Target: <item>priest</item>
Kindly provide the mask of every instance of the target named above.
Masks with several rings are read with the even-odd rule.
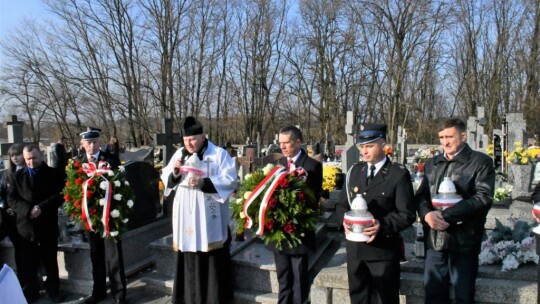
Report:
[[[237,175],[234,161],[225,150],[209,141],[203,132],[203,125],[195,118],[190,116],[185,119],[183,126],[183,147],[176,152],[162,172],[161,178],[165,186],[165,195],[169,195],[175,189],[172,218],[173,232],[173,246],[177,254],[177,267],[173,289],[173,303],[232,303],[232,276],[230,270],[230,248],[231,236],[228,228],[229,218],[229,198],[237,186]]]

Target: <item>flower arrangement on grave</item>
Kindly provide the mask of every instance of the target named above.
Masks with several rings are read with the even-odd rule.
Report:
[[[514,225],[514,229],[504,225],[496,218],[496,227],[486,240],[482,242],[481,249],[479,256],[479,265],[488,265],[498,263],[502,263],[502,271],[507,271],[516,269],[522,264],[530,262],[538,263],[538,256],[535,251],[536,245],[534,236],[531,236],[531,225],[523,221],[516,221]]]
[[[507,151],[504,152],[508,163],[511,164],[526,165],[538,162],[538,157],[540,153],[540,147],[536,146],[529,146],[528,148],[524,148],[521,142],[518,141],[514,143],[514,149],[509,155]]]
[[[428,159],[433,157],[435,154],[435,149],[432,149],[428,147],[420,147],[415,153],[414,163],[413,164],[417,172],[419,171],[418,169],[419,165],[424,164]],[[422,169],[420,170],[423,170],[423,166]]]
[[[323,166],[323,182],[322,187],[323,191],[327,191],[329,192],[335,189],[336,187],[336,177],[337,175],[342,173],[342,171],[340,167],[339,167],[337,163],[325,163]]]
[[[125,169],[122,165],[116,170],[112,170],[107,162],[101,161],[97,165],[93,163],[83,163],[70,160],[66,169],[67,179],[63,190],[64,198],[64,208],[67,213],[89,231],[93,231],[104,238],[113,238],[118,239],[126,229],[126,224],[128,223],[131,210],[134,204],[134,194],[125,176]]]
[[[497,202],[501,202],[505,199],[511,196],[511,192],[512,194],[513,186],[508,184],[504,186],[496,188],[494,194],[493,202],[495,203]]]
[[[285,241],[289,247],[294,248],[301,244],[302,237],[307,233],[315,230],[317,219],[316,207],[308,204],[314,201],[314,192],[307,186],[305,172],[301,167],[288,173],[284,167],[270,164],[261,169],[257,170],[251,174],[246,175],[239,192],[239,196],[232,201],[232,214],[236,221],[236,235],[243,234],[245,229],[252,229],[266,244],[273,243],[279,251]]]
[[[488,144],[488,145],[485,151],[487,155],[492,156],[493,158],[494,154],[494,144]]]

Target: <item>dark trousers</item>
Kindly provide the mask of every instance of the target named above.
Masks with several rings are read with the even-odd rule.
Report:
[[[310,286],[308,270],[308,254],[291,255],[274,252],[274,254],[276,269],[279,286],[278,303],[283,304],[301,304],[306,302],[308,298]]]
[[[348,259],[347,268],[348,272],[349,292],[351,303],[356,304],[360,303],[365,304],[371,303],[394,304],[399,304],[400,265],[398,260],[378,261],[368,261],[356,259]]]
[[[449,294],[451,284],[453,285],[455,297],[454,302],[462,304],[474,303],[475,287],[475,283],[478,272],[478,254],[467,254],[452,252],[446,250],[440,251],[436,251],[432,249],[428,249],[426,253],[424,278],[425,296],[425,303],[443,304],[450,303]]]
[[[20,274],[24,279],[24,283],[21,283],[25,296],[30,300],[39,294],[40,286],[40,281],[38,277],[38,269],[41,262],[45,270],[45,273],[47,277],[45,284],[46,291],[52,296],[57,296],[59,292],[59,273],[57,259],[57,244],[56,239],[45,239],[38,242],[34,241],[30,241],[23,238],[21,240],[20,247],[16,249],[20,251],[19,257],[24,261],[21,264]]]
[[[93,284],[93,288],[92,295],[97,296],[102,296],[106,295],[106,279],[108,275],[112,295],[117,299],[125,299],[126,293],[126,280],[125,276],[121,240],[105,239],[92,232],[87,233],[89,242],[92,266]]]

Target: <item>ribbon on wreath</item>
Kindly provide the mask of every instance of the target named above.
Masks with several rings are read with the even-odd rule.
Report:
[[[110,207],[112,199],[113,190],[112,185],[108,179],[102,176],[108,174],[113,171],[109,167],[108,163],[104,162],[100,162],[99,170],[95,163],[89,162],[91,163],[83,163],[82,168],[89,178],[85,180],[82,186],[83,194],[82,206],[81,210],[82,212],[81,217],[85,225],[86,229],[90,231],[95,231],[92,227],[93,224],[90,215],[88,208],[87,193],[88,186],[89,182],[94,176],[98,176],[102,178],[105,183],[105,193],[103,211],[101,220],[104,226],[104,232],[102,237],[108,236],[110,233],[109,223],[110,213]]]
[[[259,209],[259,227],[257,227],[256,232],[257,235],[262,235],[264,231],[265,223],[265,216],[267,205],[278,184],[278,182],[288,174],[286,168],[282,166],[277,166],[272,169],[264,179],[257,185],[243,205],[243,211],[246,217],[245,228],[251,228],[253,225],[253,221],[247,212],[249,207],[253,202],[258,197],[264,192]],[[270,182],[270,186],[264,191],[266,187]]]

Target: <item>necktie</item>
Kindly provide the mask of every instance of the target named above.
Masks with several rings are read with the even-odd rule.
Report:
[[[293,160],[292,159],[288,159],[288,171],[292,170],[291,169],[292,163],[293,165]]]
[[[375,165],[371,165],[370,168],[370,174],[368,178],[368,186],[369,184],[374,177],[376,168]]]

